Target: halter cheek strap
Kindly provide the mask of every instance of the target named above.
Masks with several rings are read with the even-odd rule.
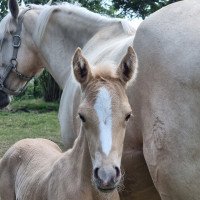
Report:
[[[10,95],[18,95],[24,91],[25,90],[28,83],[34,76],[31,76],[31,77],[21,74],[17,69],[18,62],[17,61],[17,57],[19,48],[21,45],[21,39],[20,35],[21,35],[23,21],[25,13],[31,9],[29,6],[27,9],[23,10],[21,15],[19,16],[17,25],[17,29],[13,36],[13,42],[12,44],[13,48],[13,52],[12,57],[10,61],[10,64],[8,65],[3,64],[4,70],[5,68],[3,75],[0,75],[0,90],[1,90]],[[16,76],[20,79],[27,82],[26,83],[20,90],[16,91],[11,90],[5,87],[4,84],[5,81],[8,77],[11,71],[16,74]]]

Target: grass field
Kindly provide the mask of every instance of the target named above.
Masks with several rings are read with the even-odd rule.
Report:
[[[23,101],[16,101],[11,104],[10,111],[6,110],[0,112],[0,158],[9,147],[17,141],[24,138],[38,138],[38,137],[50,139],[60,145],[60,137],[58,119],[57,117],[58,103],[47,103],[40,100],[27,100]]]

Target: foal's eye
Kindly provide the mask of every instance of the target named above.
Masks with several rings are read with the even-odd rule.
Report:
[[[79,117],[80,118],[82,122],[86,122],[85,118],[82,114],[78,113]]]
[[[126,115],[125,120],[126,121],[128,121],[132,115],[132,113],[130,113]]]

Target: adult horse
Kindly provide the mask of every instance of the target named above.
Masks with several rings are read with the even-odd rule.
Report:
[[[168,6],[155,13],[143,22],[137,31],[134,42],[134,47],[137,53],[139,62],[139,71],[136,84],[132,91],[139,98],[139,102],[136,101],[134,107],[140,107],[140,112],[136,112],[140,119],[139,123],[140,125],[143,138],[143,146],[145,159],[148,165],[153,181],[163,200],[198,200],[200,196],[200,192],[199,188],[200,182],[200,120],[200,21],[200,4],[199,0],[186,0]]]
[[[7,105],[8,101],[6,93],[11,94],[15,94],[19,93],[29,79],[36,74],[41,71],[43,66],[47,68],[59,84],[64,89],[59,113],[63,140],[67,147],[71,146],[79,131],[79,122],[76,118],[78,105],[80,100],[80,87],[75,83],[71,81],[70,62],[72,56],[77,46],[84,47],[83,51],[92,65],[99,63],[105,65],[105,59],[111,61],[113,65],[118,65],[120,61],[121,55],[125,54],[127,47],[132,45],[135,31],[131,25],[126,20],[111,19],[92,13],[86,10],[72,5],[42,6],[31,5],[30,7],[23,8],[19,11],[16,0],[10,0],[9,2],[11,13],[4,18],[0,24],[0,35],[1,47],[0,54],[1,94],[0,98],[1,106]],[[122,195],[127,199],[140,199],[145,200],[150,198],[155,200],[159,198],[151,179],[143,156],[142,147],[142,138],[139,125],[137,122],[140,107],[133,107],[133,113],[136,113],[135,117],[132,119],[127,128],[127,137],[125,139],[125,149],[123,153],[123,159],[122,163],[126,172],[125,177],[125,185],[126,189]],[[132,106],[134,101],[132,91],[128,90],[129,99]]]

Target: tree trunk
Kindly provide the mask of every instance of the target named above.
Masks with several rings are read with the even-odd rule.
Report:
[[[53,77],[45,70],[44,70],[43,74],[39,77],[40,83],[42,87],[43,95],[44,100],[47,102],[58,101],[60,99],[62,92],[58,85],[55,81]]]

